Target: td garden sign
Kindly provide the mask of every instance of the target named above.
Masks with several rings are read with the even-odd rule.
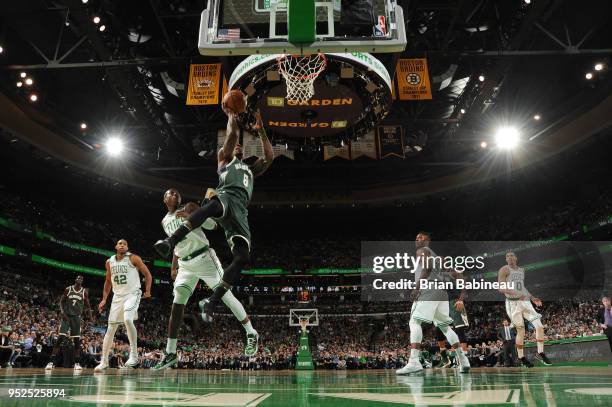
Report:
[[[386,105],[391,99],[391,79],[387,70],[379,60],[367,53],[346,53],[344,54],[326,54],[328,63],[326,68],[314,82],[315,94],[310,100],[302,101],[287,99],[285,80],[278,74],[277,63],[277,55],[252,55],[239,64],[231,76],[228,84],[230,89],[239,88],[249,93],[249,106],[260,110],[264,122],[266,127],[280,134],[290,137],[326,137],[346,131],[362,119],[364,111],[376,110],[382,112],[388,110]]]

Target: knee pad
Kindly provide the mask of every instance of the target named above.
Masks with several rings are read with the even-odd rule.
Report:
[[[543,326],[540,319],[536,319],[536,320],[531,321],[531,324],[535,327],[533,328],[537,329],[543,328]]]
[[[422,329],[421,325],[418,321],[414,320],[411,319],[409,323],[410,331],[410,342],[413,344],[420,344],[422,341]]]
[[[191,296],[192,292],[190,288],[183,285],[178,285],[180,286],[175,286],[173,292],[174,297],[173,302],[174,304],[185,305]]]

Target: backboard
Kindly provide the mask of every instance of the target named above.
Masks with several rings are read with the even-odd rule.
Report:
[[[401,7],[397,5],[395,0],[365,0],[369,6],[366,13],[352,8],[352,3],[365,3],[342,0],[208,0],[207,7],[201,14],[198,46],[201,55],[301,54],[351,52],[390,53],[403,51],[406,45],[406,39],[403,12]],[[312,20],[314,41],[298,42],[294,38],[304,38],[295,35],[295,31],[303,26],[305,18],[291,18],[291,1],[301,2],[294,4],[293,9],[303,6],[303,2],[312,1],[314,5]]]

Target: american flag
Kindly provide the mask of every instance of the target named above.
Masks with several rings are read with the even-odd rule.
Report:
[[[233,40],[240,39],[240,28],[231,28],[229,29],[218,29],[217,38],[220,40]]]

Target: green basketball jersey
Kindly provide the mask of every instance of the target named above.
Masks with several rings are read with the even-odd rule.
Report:
[[[254,178],[250,167],[241,160],[234,156],[232,161],[218,169],[219,179],[219,184],[217,188],[217,192],[225,192],[243,198],[248,202],[251,198],[253,189],[253,180]]]
[[[67,287],[68,292],[65,304],[64,305],[64,312],[68,315],[78,316],[82,314],[84,306],[84,294],[85,288],[81,287],[80,291],[76,291],[73,286]]]

